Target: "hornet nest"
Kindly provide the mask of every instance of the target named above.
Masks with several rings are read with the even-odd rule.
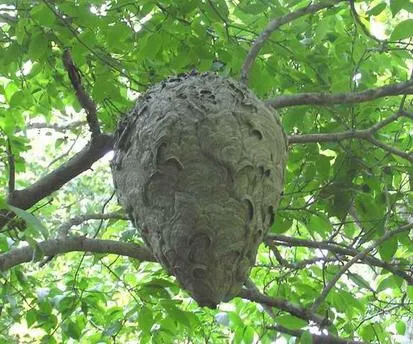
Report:
[[[278,116],[244,86],[234,80],[209,73],[193,73],[168,79],[154,86],[139,98],[134,109],[119,123],[112,166],[113,178],[119,201],[141,233],[142,237],[157,259],[180,283],[200,305],[214,308],[222,301],[228,301],[238,294],[255,262],[258,247],[268,229],[272,225],[282,189],[287,153],[287,141]]]

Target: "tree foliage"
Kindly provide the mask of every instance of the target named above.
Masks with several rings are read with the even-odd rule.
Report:
[[[0,335],[1,342],[83,343],[152,342],[270,343],[280,338],[294,338],[301,343],[319,342],[344,343],[356,342],[395,343],[407,332],[413,309],[413,160],[412,51],[413,47],[412,2],[405,0],[318,0],[232,0],[129,1],[125,0],[27,1],[4,0],[0,6],[0,180],[3,194],[0,198],[0,266],[1,274]],[[240,80],[279,113],[290,144],[285,186],[275,222],[261,247],[249,281],[238,297],[214,311],[199,307],[156,262],[116,202],[106,153],[110,152],[117,120],[132,108],[137,96],[159,80],[192,70],[213,72]]]

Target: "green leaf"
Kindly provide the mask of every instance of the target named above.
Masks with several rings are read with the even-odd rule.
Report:
[[[79,340],[81,337],[81,330],[77,323],[70,320],[68,321],[67,321],[65,333],[70,337],[74,339]]]
[[[28,19],[24,18],[21,18],[18,22],[17,24],[15,34],[16,32],[16,40],[21,46],[27,36],[27,29],[29,25],[29,23]]]
[[[41,344],[54,344],[58,342],[53,338],[53,337],[49,335],[45,335],[41,340]]]
[[[313,344],[313,338],[312,334],[308,331],[306,331],[301,335],[300,340],[300,344]]]
[[[396,324],[396,329],[398,334],[400,335],[404,335],[406,332],[406,326],[405,322],[404,322],[400,320]]]
[[[390,7],[392,14],[393,18],[403,7],[403,2],[404,4],[406,0],[390,0]]]
[[[36,21],[43,26],[45,26],[50,27],[55,21],[55,16],[52,12],[45,4],[41,3],[38,5],[33,7],[31,11],[30,10],[31,18]]]
[[[413,286],[408,286],[407,289],[407,294],[411,302],[413,302]]]
[[[327,217],[320,214],[321,215],[311,217],[309,222],[307,225],[308,230],[313,233],[318,233],[324,237],[325,236],[330,232],[332,227]]]
[[[278,234],[286,232],[289,228],[290,229],[293,223],[292,219],[284,217],[282,217],[278,214],[277,213],[273,226],[272,224],[271,231],[273,233],[278,233]]]
[[[140,311],[138,315],[138,320],[139,328],[144,332],[145,332],[149,333],[154,323],[153,314],[151,310],[147,307],[143,306]]]
[[[105,329],[103,333],[104,333],[105,336],[111,337],[118,333],[119,331],[122,327],[122,322],[119,320],[118,320],[111,322]]]
[[[174,305],[168,301],[164,301],[163,303],[162,301],[162,305],[168,314],[170,318],[180,323],[189,328],[191,328],[191,324],[189,320],[184,311],[181,310]]]
[[[31,309],[26,312],[26,316],[25,317],[28,327],[31,327],[37,320],[37,311],[35,309]]]
[[[30,58],[35,60],[42,61],[44,58],[48,50],[48,39],[44,33],[40,31],[36,32],[32,35],[29,47],[29,51],[28,51]]]
[[[360,275],[351,273],[352,274],[349,274],[350,279],[361,288],[366,288],[364,289],[370,290],[371,288],[371,286],[369,282],[368,282],[361,276]]]
[[[254,335],[255,333],[254,328],[253,328],[250,326],[246,326],[244,330],[243,339],[243,343],[248,344],[252,344],[254,341]]]
[[[9,204],[8,207],[11,210],[19,217],[26,221],[26,223],[34,229],[38,231],[43,235],[44,239],[48,239],[48,231],[47,229],[37,217],[30,213],[22,209],[13,206]]]
[[[8,206],[6,200],[4,198],[0,197],[0,209],[8,209]]]
[[[292,330],[296,329],[300,329],[308,325],[306,321],[291,315],[282,315],[281,316],[277,316],[274,320],[280,325]]]
[[[367,14],[370,16],[376,16],[378,15],[385,10],[386,6],[387,6],[386,3],[380,3],[371,9],[367,11]]]
[[[397,290],[399,289],[401,285],[403,280],[400,278],[394,275],[391,275],[382,280],[378,286],[376,291],[379,292],[383,291],[387,289],[393,289]]]
[[[379,252],[382,259],[386,261],[390,261],[393,257],[397,250],[398,246],[398,242],[397,237],[394,236],[387,240],[382,244],[379,247]]]
[[[362,339],[369,342],[373,339],[375,338],[375,331],[374,327],[370,324],[366,325],[367,326],[362,327],[360,332]]]
[[[407,19],[407,20],[400,22],[394,29],[390,37],[390,40],[395,41],[412,38],[413,34],[413,19]]]
[[[396,16],[399,11],[403,9],[411,13],[413,12],[413,2],[410,0],[390,0],[390,7],[393,17]]]
[[[3,235],[5,234],[0,234],[0,252],[4,252],[8,250],[9,249],[9,245],[7,240],[7,236]]]

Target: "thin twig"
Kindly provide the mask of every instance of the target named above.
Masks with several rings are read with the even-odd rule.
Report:
[[[73,141],[69,148],[62,154],[58,156],[54,159],[47,165],[47,169],[49,169],[53,164],[62,159],[68,156],[74,147],[80,135],[79,133]]]
[[[338,258],[334,257],[335,258],[318,257],[306,259],[297,262],[291,263],[284,258],[282,256],[277,247],[273,242],[267,241],[267,245],[271,250],[275,256],[280,265],[283,267],[294,270],[298,270],[306,267],[306,266],[314,264],[321,261],[322,262],[334,262],[338,260]]]
[[[347,0],[325,0],[313,5],[310,5],[287,14],[278,18],[273,19],[267,26],[261,34],[257,37],[252,46],[245,60],[241,70],[241,75],[240,79],[244,84],[248,84],[248,78],[251,67],[263,46],[273,32],[283,25],[293,21],[305,15],[314,13],[322,9],[330,7]]]
[[[409,230],[413,227],[413,223],[407,224],[396,229],[391,231],[387,231],[382,237],[378,239],[368,247],[364,251],[360,252],[355,256],[341,268],[339,272],[334,276],[324,288],[321,293],[319,297],[315,300],[311,308],[311,312],[317,312],[317,311],[321,304],[325,300],[328,295],[330,291],[335,285],[342,275],[354,264],[359,260],[361,260],[367,256],[369,252],[376,248],[384,242],[392,237],[397,234],[402,233]]]
[[[301,247],[316,248],[322,250],[327,250],[333,253],[341,255],[350,256],[354,257],[360,253],[358,250],[347,247],[338,246],[337,244],[303,239],[276,234],[269,234],[265,240],[266,245],[271,245],[273,241],[275,245],[280,245],[290,247]],[[400,277],[406,280],[408,283],[413,285],[413,276],[411,276],[404,271],[400,270],[397,266],[390,264],[370,255],[366,255],[360,259],[358,259],[370,265],[380,267],[387,270]]]
[[[94,238],[96,238],[100,231],[102,227],[104,219],[103,216],[105,209],[108,204],[114,196],[115,195],[115,191],[113,191],[111,195],[104,203],[102,207],[101,212],[102,216],[96,232],[93,237]],[[76,288],[77,278],[78,275],[83,262],[86,255],[86,253],[84,253],[80,260],[80,261],[77,267],[76,271],[74,275],[73,287]]]

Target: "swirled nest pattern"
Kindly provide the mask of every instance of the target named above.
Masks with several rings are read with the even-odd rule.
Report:
[[[287,153],[287,141],[278,116],[251,92],[237,81],[210,73],[191,73],[183,76],[170,78],[154,86],[139,98],[133,110],[120,121],[116,136],[115,152],[112,164],[112,173],[119,201],[126,211],[157,259],[179,282],[201,306],[215,307],[222,301],[228,301],[237,295],[248,277],[251,268],[255,263],[257,249],[268,229],[272,225],[282,190]]]

